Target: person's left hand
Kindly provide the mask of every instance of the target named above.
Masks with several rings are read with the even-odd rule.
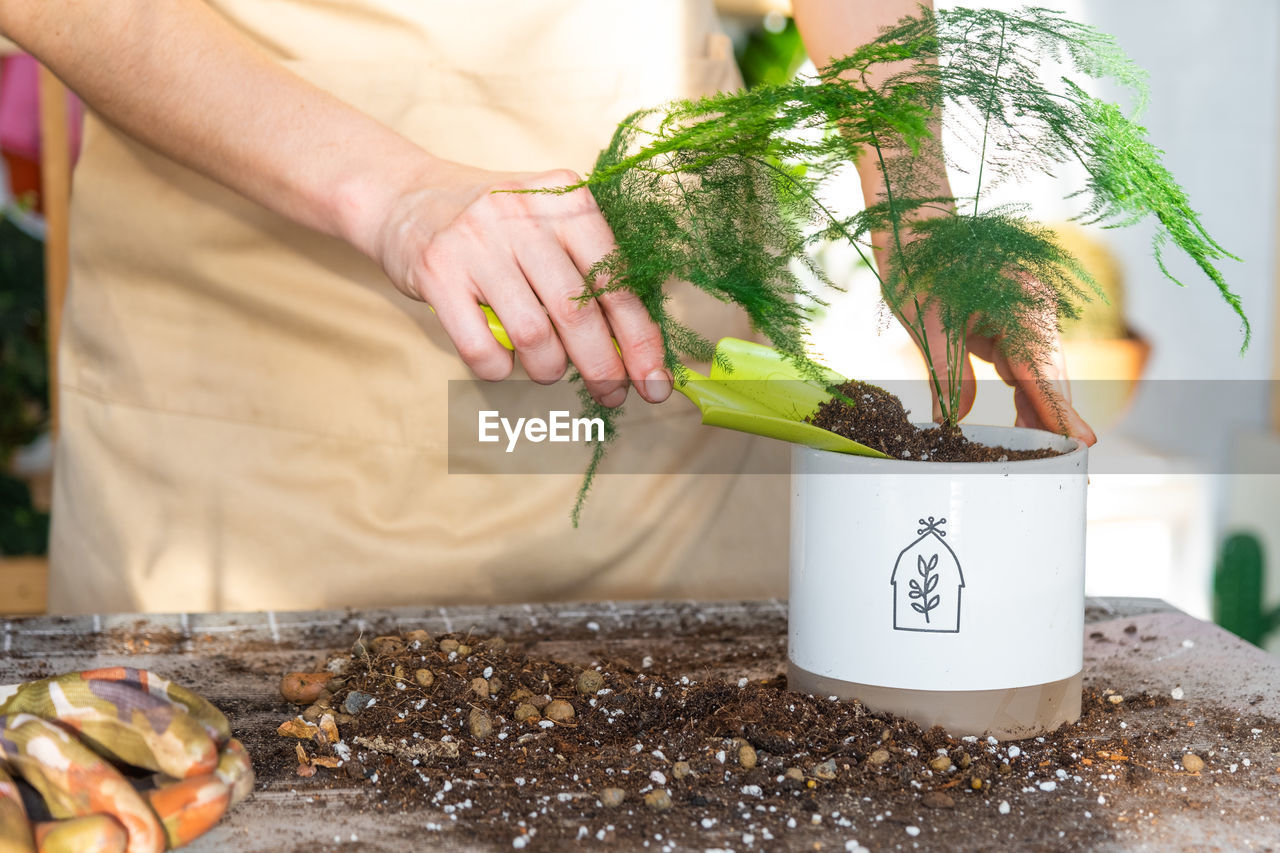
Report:
[[[963,419],[972,408],[978,390],[971,355],[992,363],[1001,379],[1014,389],[1015,425],[1069,435],[1091,446],[1097,442],[1096,434],[1072,406],[1067,372],[1060,339],[1056,331],[1050,335],[1049,347],[1034,364],[1011,358],[998,338],[986,337],[970,331],[966,339],[966,354],[961,369],[961,393],[959,417]],[[937,314],[925,305],[925,323],[930,356],[939,381],[946,383],[946,337]],[[941,421],[942,413],[937,391],[930,382],[933,395],[933,420]],[[914,312],[911,308],[904,320],[915,321]]]
[[[64,675],[0,688],[0,851],[55,853],[90,851],[157,851],[184,845],[205,832],[251,791],[254,777],[248,755],[239,742],[231,738],[226,717],[197,694],[147,671],[116,667]],[[54,821],[30,822],[14,782],[4,771],[15,771],[42,796]],[[141,784],[126,779],[112,762],[152,772]]]

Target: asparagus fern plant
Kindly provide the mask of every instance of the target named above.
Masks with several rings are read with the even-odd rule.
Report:
[[[1077,163],[1085,169],[1081,220],[1113,228],[1153,219],[1155,260],[1164,274],[1180,285],[1163,259],[1169,243],[1189,256],[1240,317],[1247,347],[1249,322],[1218,267],[1230,254],[1209,235],[1135,117],[1145,99],[1144,74],[1130,62],[1110,36],[1052,11],[1031,7],[1014,13],[958,9],[906,18],[815,76],[640,112],[624,121],[582,185],[590,187],[616,236],[617,249],[598,263],[589,279],[603,274],[607,290],[629,289],[643,302],[664,336],[667,366],[679,377],[682,359],[711,360],[714,345],[668,312],[666,283],[677,278],[744,309],[755,329],[806,371],[819,372],[804,351],[811,299],[795,270],[795,261],[831,285],[809,254],[820,241],[843,240],[855,248],[879,280],[884,299],[923,350],[947,426],[959,424],[961,372],[970,331],[999,339],[1007,356],[1037,366],[1060,319],[1074,317],[1095,286],[1076,259],[1019,208],[987,205],[985,196],[995,184]],[[852,216],[835,211],[822,196],[824,182],[869,157],[882,177],[883,192]],[[1133,91],[1136,105],[1129,113],[1086,92],[1079,78],[1109,79]],[[974,195],[960,198],[939,189],[941,163],[977,176]],[[937,313],[945,333],[945,372],[936,371],[923,324],[926,308]],[[606,441],[596,446],[573,521],[615,428],[617,412],[594,406],[588,414],[606,419]],[[1063,64],[1077,78],[1046,79],[1041,65],[1047,58]],[[882,272],[872,260],[872,234],[889,244]],[[952,128],[959,144],[943,152],[941,128]]]

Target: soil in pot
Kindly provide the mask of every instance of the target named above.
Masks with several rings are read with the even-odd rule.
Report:
[[[840,393],[856,404],[852,406],[838,395],[823,404],[808,418],[808,422],[880,451],[892,458],[917,461],[956,462],[1001,462],[1048,458],[1061,454],[1054,449],[1014,450],[998,446],[990,446],[969,440],[960,431],[941,426],[922,428],[913,425],[899,398],[880,387],[855,380],[837,386]]]

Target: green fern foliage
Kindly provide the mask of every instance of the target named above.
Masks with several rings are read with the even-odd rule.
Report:
[[[668,312],[666,286],[679,279],[744,310],[755,329],[802,368],[818,375],[805,353],[808,294],[795,272],[797,262],[830,285],[809,254],[822,241],[841,240],[853,245],[879,278],[884,299],[926,351],[923,309],[936,310],[946,330],[946,375],[931,375],[946,421],[958,425],[961,367],[970,330],[997,338],[1010,356],[1038,366],[1060,319],[1074,316],[1096,288],[1076,260],[1017,207],[983,205],[983,194],[994,186],[1079,163],[1088,175],[1080,195],[1085,221],[1113,228],[1153,220],[1155,260],[1169,278],[1163,254],[1170,244],[1192,258],[1242,320],[1245,347],[1250,329],[1242,307],[1217,265],[1231,256],[1209,235],[1135,116],[1145,102],[1145,77],[1108,35],[1046,9],[932,11],[923,8],[816,75],[640,112],[624,121],[582,185],[590,187],[617,238],[617,248],[591,272],[637,295],[663,333],[668,367],[679,376],[681,359],[710,360],[714,345]],[[839,213],[823,197],[824,183],[868,158],[881,173],[884,191],[854,215]],[[1134,93],[1130,111],[1088,95],[1077,79],[1109,79]],[[943,165],[978,176],[973,196],[952,197],[940,177]],[[889,248],[883,274],[871,263],[873,234]],[[1058,63],[1072,75],[1049,79],[1045,61]],[[574,518],[604,451],[598,446]],[[614,412],[602,411],[609,433],[615,434]],[[941,128],[957,143],[944,152]]]

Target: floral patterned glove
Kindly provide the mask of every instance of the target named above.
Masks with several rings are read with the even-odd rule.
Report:
[[[206,831],[252,790],[253,774],[248,754],[231,736],[225,716],[200,696],[150,672],[115,666],[0,687],[0,853],[110,851],[137,853],[181,847]],[[31,823],[9,771],[21,777],[41,794],[54,821]],[[121,764],[153,771],[141,784],[129,781],[115,767]]]

